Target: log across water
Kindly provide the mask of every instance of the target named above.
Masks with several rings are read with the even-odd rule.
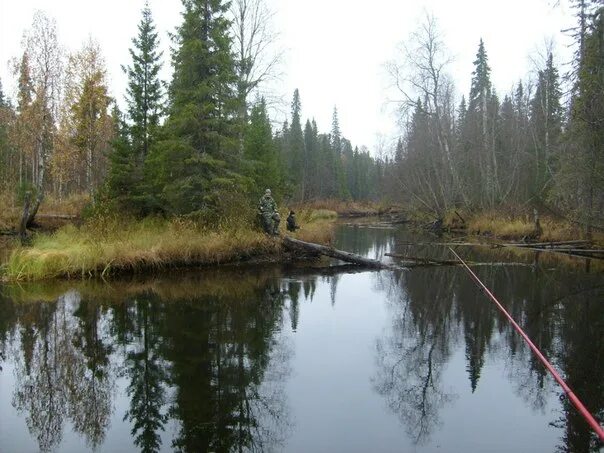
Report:
[[[311,252],[320,254],[335,258],[347,262],[375,269],[384,269],[393,268],[394,266],[384,263],[380,261],[367,258],[348,252],[335,249],[335,248],[307,242],[291,238],[286,236],[283,240],[284,245],[293,249],[300,248]]]

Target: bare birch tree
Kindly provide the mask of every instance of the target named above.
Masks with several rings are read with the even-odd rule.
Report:
[[[44,197],[46,174],[47,166],[53,150],[56,130],[56,122],[60,100],[62,77],[62,69],[63,53],[57,39],[56,22],[38,10],[34,15],[32,27],[24,36],[23,44],[29,60],[29,69],[33,94],[32,108],[33,114],[33,121],[29,129],[31,135],[35,138],[33,182],[35,190],[35,199],[26,220],[27,225],[32,224]]]
[[[420,112],[426,117],[429,135],[434,139],[433,149],[424,156],[429,160],[424,162],[427,166],[424,170],[425,176],[431,175],[427,179],[422,176],[418,178],[428,184],[426,195],[437,203],[437,211],[441,212],[459,196],[466,200],[465,192],[460,180],[452,151],[453,125],[454,121],[453,96],[453,84],[446,70],[452,60],[448,53],[438,29],[436,19],[431,15],[427,14],[424,21],[419,27],[400,48],[401,59],[387,63],[386,68],[399,96],[397,102],[401,116],[408,117],[411,112]]]
[[[283,51],[276,46],[278,35],[272,28],[272,21],[274,14],[267,5],[266,0],[232,0],[230,11],[232,16],[231,31],[234,40],[235,66],[238,80],[237,85],[237,92],[240,105],[240,113],[242,120],[247,119],[247,110],[249,97],[254,92],[264,95],[265,99],[270,100],[270,96],[263,92],[262,87],[264,83],[274,79],[279,76],[279,66],[282,60]]]

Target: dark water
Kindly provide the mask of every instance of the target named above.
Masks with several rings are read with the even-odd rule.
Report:
[[[291,266],[242,268],[180,273],[173,276],[110,282],[61,283],[0,287],[0,452],[162,451],[423,452],[579,452],[598,451],[598,441],[515,332],[459,267],[420,268],[409,271],[353,272],[351,268],[305,270]],[[496,294],[563,375],[577,394],[601,420],[604,416],[604,279],[592,264],[510,252],[460,250],[470,260],[518,264],[476,267],[477,273]],[[424,240],[402,229],[379,229],[347,226],[338,232],[338,247],[378,258],[390,250],[419,256],[450,257],[442,247],[404,245],[410,241]]]

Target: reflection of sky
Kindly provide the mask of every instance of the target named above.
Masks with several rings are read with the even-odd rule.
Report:
[[[455,344],[442,373],[442,385],[447,393],[454,395],[451,402],[442,406],[439,416],[441,422],[425,444],[415,446],[396,415],[390,411],[385,400],[374,391],[372,381],[376,373],[376,341],[392,335],[392,309],[384,293],[373,289],[375,273],[341,275],[334,306],[330,304],[329,282],[319,283],[313,302],[301,302],[298,332],[291,332],[296,352],[291,364],[293,372],[286,388],[295,420],[294,432],[287,445],[287,451],[302,452],[344,451],[348,452],[377,451],[459,452],[478,451],[553,451],[560,435],[559,431],[548,426],[559,409],[558,399],[551,398],[543,413],[536,413],[516,392],[509,380],[504,358],[487,352],[478,387],[472,395],[467,372],[463,338]]]

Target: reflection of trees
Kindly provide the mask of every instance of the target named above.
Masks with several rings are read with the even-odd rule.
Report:
[[[464,277],[457,272],[449,272],[449,278],[454,285],[450,291],[455,291],[457,299],[457,312],[462,325],[465,344],[466,367],[472,392],[476,391],[484,361],[486,351],[489,345],[494,325],[495,313],[492,306],[482,298],[482,295],[473,284],[467,285],[458,280]]]
[[[566,299],[563,308],[563,313],[561,317],[560,338],[564,347],[560,352],[558,359],[565,374],[567,383],[587,406],[601,424],[604,419],[604,307],[602,303],[604,292],[600,291],[595,294],[582,294]],[[597,436],[590,428],[569,400],[565,398],[563,403],[562,414],[558,424],[564,425],[564,445],[558,449],[565,452],[598,452],[602,445]]]
[[[75,368],[76,376],[72,391],[75,403],[70,414],[75,431],[84,434],[88,442],[94,447],[100,445],[103,441],[111,413],[112,401],[112,385],[114,378],[110,369],[109,357],[112,351],[112,347],[109,338],[105,343],[101,322],[101,308],[98,303],[88,300],[82,300],[73,315],[78,318],[78,324],[74,339],[75,346],[83,354],[83,360],[78,362],[79,367]]]
[[[23,357],[16,369],[16,379],[19,384],[13,395],[13,404],[18,411],[26,414],[26,423],[31,434],[36,438],[41,451],[49,451],[59,444],[62,438],[63,420],[67,416],[68,396],[63,381],[68,375],[68,363],[64,359],[65,346],[69,347],[69,340],[65,338],[63,328],[66,320],[61,308],[57,312],[57,304],[38,304],[29,316],[23,318],[21,330],[22,337]]]
[[[392,304],[392,323],[390,334],[378,342],[377,356],[378,370],[374,383],[378,392],[386,397],[389,407],[399,416],[411,435],[419,442],[427,438],[438,421],[438,412],[450,399],[441,382],[441,371],[457,341],[463,337],[470,388],[474,390],[479,383],[481,369],[488,354],[498,354],[508,363],[506,369],[517,393],[535,409],[543,410],[545,403],[561,393],[544,368],[509,324],[459,268],[416,269],[398,275],[381,274],[380,287],[386,291]],[[599,276],[565,274],[565,270],[545,271],[539,268],[499,267],[477,269],[478,275],[494,292],[542,351],[562,372],[569,384],[600,420],[604,418],[604,307],[600,302],[604,291],[597,282]],[[561,417],[555,424],[564,429],[564,442],[559,451],[597,451],[598,442],[594,433],[568,401],[564,401]]]
[[[28,430],[35,436],[42,451],[53,450],[61,441],[65,420],[69,419],[77,432],[84,434],[91,445],[95,446],[101,443],[106,429],[111,406],[110,375],[104,371],[108,361],[98,352],[104,350],[98,332],[98,313],[91,319],[78,320],[73,316],[87,304],[80,302],[77,293],[68,293],[54,303],[32,303],[18,308],[19,330],[19,354],[15,359],[16,386],[13,397],[13,404],[18,411],[25,414]]]
[[[282,302],[277,282],[270,282],[264,287],[257,288],[244,299],[233,299],[227,295],[211,298],[186,299],[173,302],[166,311],[162,331],[165,340],[164,357],[171,362],[171,382],[175,389],[175,397],[169,414],[180,422],[180,429],[172,445],[174,449],[181,451],[203,451],[262,450],[269,449],[281,440],[287,419],[283,400],[275,397],[282,392],[270,393],[263,392],[265,372],[272,356],[275,327],[281,322]],[[279,428],[270,431],[263,417],[272,420]],[[284,376],[280,376],[276,383],[282,382]]]
[[[82,434],[94,449],[103,442],[113,407],[113,387],[118,374],[129,380],[125,392],[131,403],[123,419],[129,421],[134,442],[143,452],[158,451],[162,445],[162,431],[171,418],[179,428],[171,448],[187,451],[269,450],[278,448],[288,434],[289,420],[283,385],[289,372],[290,347],[276,336],[282,329],[286,293],[281,291],[279,276],[272,271],[209,272],[179,279],[174,283],[155,280],[149,284],[134,281],[124,285],[114,284],[113,288],[88,282],[81,285],[82,295],[71,291],[54,302],[16,304],[0,295],[0,340],[11,342],[16,376],[13,404],[24,415],[32,436],[36,437],[41,450],[48,451],[60,445],[65,423],[71,421],[74,431]],[[314,293],[315,282],[305,278],[296,292]]]
[[[378,371],[373,383],[378,393],[386,397],[390,409],[396,413],[412,438],[418,443],[426,442],[435,426],[440,423],[439,411],[454,397],[443,388],[442,375],[443,367],[450,355],[451,346],[454,342],[450,316],[453,300],[450,281],[447,270],[441,269],[434,271],[419,271],[402,275],[406,291],[399,291],[399,296],[392,301],[393,319],[390,336],[377,342],[377,359]],[[398,287],[398,279],[390,283]]]
[[[124,374],[131,379],[127,389],[130,400],[130,408],[124,416],[124,420],[128,420],[132,425],[131,433],[135,443],[144,453],[160,451],[161,443],[160,431],[164,430],[168,417],[163,408],[165,404],[165,383],[168,377],[166,363],[161,359],[160,351],[162,344],[162,338],[158,335],[159,326],[163,319],[159,301],[153,302],[149,300],[150,295],[142,295],[130,304],[129,310],[120,310],[130,314],[131,322],[123,323],[125,316],[115,317],[121,329],[115,329],[119,332],[125,327],[129,327],[127,335],[120,335],[130,338],[126,354],[124,366]]]

